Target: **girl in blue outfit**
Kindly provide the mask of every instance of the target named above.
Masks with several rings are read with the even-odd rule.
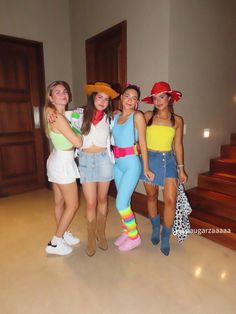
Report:
[[[154,84],[150,95],[142,99],[149,104],[154,104],[154,109],[145,113],[147,125],[146,140],[147,138],[148,157],[150,169],[155,173],[155,178],[152,184],[145,178],[145,171],[142,171],[140,179],[144,181],[144,185],[147,195],[147,203],[148,211],[152,226],[152,233],[151,240],[154,246],[160,242],[160,215],[157,210],[158,186],[164,187],[164,218],[161,236],[161,250],[164,255],[169,255],[170,247],[169,240],[175,215],[177,188],[177,177],[184,184],[187,180],[187,176],[184,169],[183,142],[182,144],[183,132],[183,121],[182,117],[175,115],[173,108],[173,103],[179,100],[183,95],[179,92],[171,89],[169,84],[165,82],[159,82]],[[146,168],[143,165],[143,170]]]
[[[123,108],[122,112],[114,116],[114,125],[112,131],[115,144],[113,149],[115,160],[114,176],[117,190],[116,207],[118,210],[122,220],[123,226],[122,225],[123,231],[120,237],[115,241],[115,245],[118,246],[120,251],[128,251],[133,249],[141,244],[141,239],[137,227],[134,215],[130,206],[131,197],[139,179],[141,171],[141,166],[139,158],[135,153],[134,144],[138,139],[139,141],[144,163],[144,173],[147,180],[153,180],[154,174],[149,169],[148,164],[146,142],[145,133],[146,135],[146,125],[144,117],[142,113],[135,110],[138,104],[140,96],[140,89],[135,85],[128,85],[124,90],[121,96],[121,101]]]

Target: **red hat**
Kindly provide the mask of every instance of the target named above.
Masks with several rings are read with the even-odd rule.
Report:
[[[166,93],[170,94],[173,104],[176,100],[176,102],[182,97],[182,93],[178,91],[172,90],[171,89],[169,84],[165,82],[162,81],[155,83],[152,88],[151,93],[151,94],[143,99],[141,100],[149,104],[153,104],[153,101],[152,96],[155,94]]]

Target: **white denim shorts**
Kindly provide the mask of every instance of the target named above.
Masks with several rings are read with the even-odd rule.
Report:
[[[47,171],[48,181],[60,184],[68,184],[76,181],[76,179],[80,177],[78,168],[74,160],[74,151],[53,150],[50,155],[47,161]]]
[[[111,181],[114,177],[114,165],[111,161],[107,150],[102,152],[96,153],[88,153],[81,151],[79,155],[79,165],[80,179],[80,183],[93,182],[104,182]]]

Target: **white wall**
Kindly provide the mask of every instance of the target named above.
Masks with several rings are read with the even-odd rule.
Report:
[[[232,0],[223,1],[219,0],[171,0],[170,5],[169,70],[168,74],[169,80],[174,87],[183,91],[183,97],[180,103],[176,104],[176,112],[184,116],[187,127],[187,133],[184,140],[185,144],[186,165],[189,175],[189,186],[197,185],[197,174],[209,170],[209,159],[214,158],[220,155],[220,145],[229,143],[230,133],[236,130],[236,103],[233,98],[236,94],[236,1]],[[202,134],[204,128],[210,128],[211,134],[210,139],[203,139]]]
[[[69,11],[69,1],[67,0],[0,0],[0,33],[5,35],[38,41],[43,43],[45,68],[46,84],[49,84],[51,81],[60,79],[66,81],[72,86],[72,72],[71,51],[70,34]]]

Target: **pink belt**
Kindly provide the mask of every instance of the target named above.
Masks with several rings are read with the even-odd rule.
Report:
[[[113,149],[114,157],[117,158],[123,157],[129,155],[133,155],[135,154],[134,149],[134,147],[133,146],[129,147],[122,148],[115,146],[113,146]]]

